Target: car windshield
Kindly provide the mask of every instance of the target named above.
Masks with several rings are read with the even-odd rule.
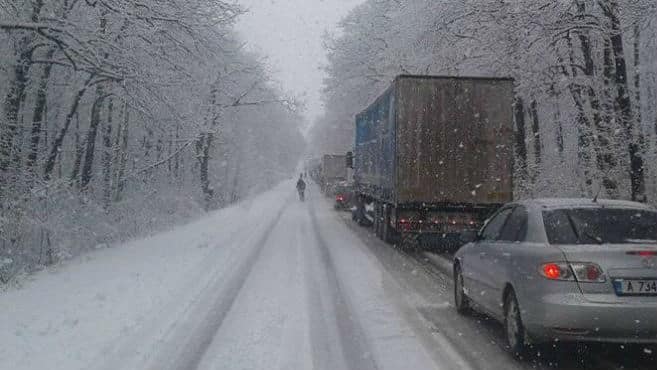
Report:
[[[618,244],[657,243],[657,213],[652,211],[629,209],[607,208],[576,208],[543,211],[543,218],[548,241],[552,244]]]

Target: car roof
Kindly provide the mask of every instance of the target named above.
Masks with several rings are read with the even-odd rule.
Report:
[[[583,198],[538,198],[536,199],[531,199],[515,202],[517,204],[548,209],[558,209],[583,207],[616,208],[627,208],[645,210],[655,211],[655,208],[649,205],[631,201],[620,200],[600,199],[594,202],[593,199]]]

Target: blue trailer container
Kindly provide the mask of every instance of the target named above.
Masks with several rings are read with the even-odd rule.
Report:
[[[479,227],[488,213],[502,204],[512,200],[513,134],[513,83],[512,79],[420,76],[399,76],[376,101],[356,117],[356,129],[354,155],[354,180],[356,192],[362,204],[369,203],[374,205],[374,225],[377,235],[387,240],[401,239],[436,245],[453,245],[460,232]]]

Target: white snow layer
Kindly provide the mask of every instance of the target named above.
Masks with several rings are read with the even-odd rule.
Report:
[[[329,205],[310,187],[310,202],[301,203],[296,200],[293,182],[286,182],[269,192],[236,206],[213,213],[196,222],[149,238],[94,252],[65,264],[37,273],[19,288],[0,293],[0,369],[259,369],[430,369],[438,367],[408,325],[394,300],[386,273],[358,238],[333,215]]]

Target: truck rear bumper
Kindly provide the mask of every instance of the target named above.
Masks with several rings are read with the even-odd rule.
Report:
[[[450,232],[452,233],[432,232],[406,231],[401,233],[404,237],[401,239],[411,239],[416,241],[417,245],[423,249],[423,250],[439,252],[447,252],[452,253],[459,249],[461,245],[460,233]]]

